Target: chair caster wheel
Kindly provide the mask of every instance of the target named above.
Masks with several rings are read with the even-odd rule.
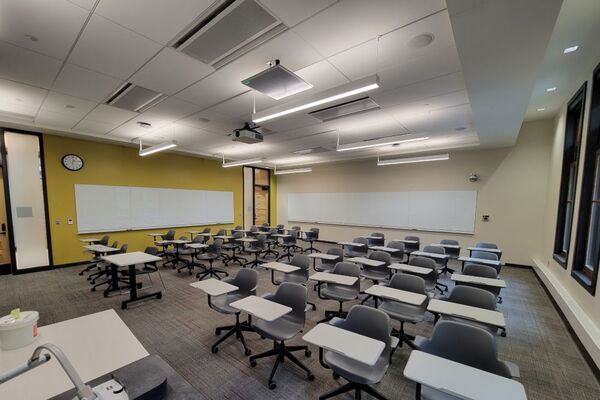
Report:
[[[91,291],[94,292],[96,291],[96,288],[91,288]]]
[[[221,330],[219,329],[215,329],[215,335],[218,336],[221,334]]]
[[[312,352],[309,350],[305,350],[305,356],[307,357],[311,357]]]
[[[158,293],[160,294],[157,294],[156,298],[159,299],[163,298],[162,297],[162,293]]]
[[[143,284],[140,283],[136,284],[137,289],[142,289],[142,285]]]
[[[333,378],[337,380],[338,379],[340,378],[340,375],[334,372],[332,374]]]
[[[501,337],[506,337],[507,336],[506,332],[502,332],[501,335]]]
[[[312,374],[308,374],[307,379],[309,381],[313,381],[315,380],[315,376]]]
[[[249,349],[245,350],[245,354],[246,356],[250,356],[251,355],[251,351],[252,350]]]
[[[107,295],[109,294],[105,293],[102,295],[106,298],[109,296]]]
[[[211,350],[212,353],[214,354],[218,353],[218,347],[212,347]]]
[[[276,389],[277,386],[275,382],[270,382],[269,385],[269,389],[272,390]]]
[[[255,360],[251,360],[250,362],[250,366],[253,367],[255,367],[257,364]]]

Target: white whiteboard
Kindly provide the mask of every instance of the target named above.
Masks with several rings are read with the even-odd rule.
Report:
[[[477,191],[416,191],[414,192],[370,192],[348,193],[289,193],[288,198],[288,220],[319,223],[378,227],[466,233],[474,233],[475,222]]]
[[[217,224],[228,224],[234,222],[234,205],[233,192],[175,189],[117,186],[97,185],[79,185],[75,186],[78,232],[83,233],[146,229]]]

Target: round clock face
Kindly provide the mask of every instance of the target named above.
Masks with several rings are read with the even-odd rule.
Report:
[[[83,161],[79,156],[72,154],[66,154],[62,159],[62,163],[65,168],[71,171],[76,171],[80,170],[83,166]]]

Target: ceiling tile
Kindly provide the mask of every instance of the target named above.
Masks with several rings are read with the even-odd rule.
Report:
[[[111,122],[101,122],[92,120],[88,118],[85,118],[72,128],[75,130],[83,132],[87,134],[104,135],[119,125]]]
[[[102,0],[95,11],[96,13],[112,20],[123,26],[162,44],[167,44],[181,31],[208,8],[215,0],[154,0],[150,2],[146,0]]]
[[[335,2],[337,0],[304,0],[300,1],[296,0],[261,0],[260,2],[265,6],[285,24],[289,27],[293,26],[317,13]]]
[[[469,129],[472,127],[471,116],[471,110],[470,105],[463,105],[455,106],[429,111],[421,112],[417,112],[413,109],[407,109],[403,111],[397,110],[393,113],[395,119],[396,119],[413,133],[446,131],[450,132],[454,132],[456,128],[465,128]]]
[[[243,86],[240,80],[231,79],[231,75],[224,68],[212,74],[188,88],[177,94],[176,97],[193,103],[203,108],[207,108],[213,105],[244,92],[249,90]]]
[[[52,88],[53,91],[61,92],[70,95],[86,99],[97,102],[102,102],[120,86],[124,81],[72,64],[66,63],[55,82]]]
[[[307,82],[313,85],[314,87],[303,93],[318,92],[323,91],[349,82],[349,80],[327,60],[323,60],[302,69],[295,71],[295,73]]]
[[[140,115],[140,119],[146,117],[163,119],[171,121],[174,121],[187,116],[197,111],[200,108],[196,105],[174,97],[169,97]]]
[[[43,104],[42,105],[41,110],[49,111],[54,113],[58,113],[77,118],[77,122],[90,112],[97,104],[93,102],[51,91],[50,91]]]
[[[160,50],[160,45],[134,32],[124,28],[98,15],[94,15],[90,20],[68,60],[71,63],[122,79],[127,79],[146,62]]]
[[[207,65],[184,54],[170,48],[165,48],[137,72],[133,76],[130,81],[139,85],[169,95],[174,94],[211,73],[215,69]]]
[[[256,110],[259,111],[273,106],[279,103],[276,100],[253,90],[239,95],[231,99],[221,103],[211,108],[211,109],[227,116],[234,117],[244,116],[252,113],[254,103],[256,100]]]
[[[327,57],[374,38],[379,35],[410,23],[445,8],[445,0],[422,0],[417,2],[409,0],[376,0],[372,1],[356,0],[347,0],[339,2],[313,17],[293,28],[298,33],[323,55]]]
[[[71,129],[75,125],[76,125],[81,118],[71,114],[60,113],[48,110],[41,109],[35,119],[35,123],[62,129]]]
[[[4,40],[14,44],[46,55],[64,60],[75,41],[90,11],[63,0],[46,1],[42,0],[3,0],[0,21],[0,40]]]
[[[102,104],[100,104],[86,116],[86,119],[91,120],[98,122],[105,123],[109,123],[113,124],[117,126],[140,114],[134,112],[125,110],[118,108]]]
[[[156,140],[157,138],[161,138],[163,140],[176,140],[179,146],[187,146],[192,144],[196,144],[203,141],[214,140],[216,136],[204,132],[200,129],[176,123],[172,123],[144,137],[144,139]]]
[[[75,4],[86,9],[87,10],[91,10],[96,2],[96,0],[66,0],[69,2],[73,4]]]
[[[48,91],[27,85],[5,80],[0,80],[0,111],[25,115],[34,116],[40,107]]]
[[[244,121],[242,119],[229,117],[212,110],[205,110],[183,119],[176,121],[181,124],[201,129],[209,133],[217,135],[225,135],[231,133],[233,130],[242,126]]]
[[[62,63],[60,60],[36,53],[19,47],[6,42],[0,41],[0,71],[0,77],[25,83],[44,88],[49,88],[60,69]]]

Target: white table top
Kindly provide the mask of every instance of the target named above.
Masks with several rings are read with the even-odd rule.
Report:
[[[216,235],[213,233],[208,232],[206,233],[198,233],[199,236],[210,237]]]
[[[300,269],[299,267],[279,262],[270,262],[263,264],[260,265],[263,267],[276,271],[284,273],[288,273],[296,271]]]
[[[502,253],[502,249],[487,248],[469,247],[468,250],[473,251],[479,251],[495,253]]]
[[[325,272],[317,272],[310,276],[309,279],[320,282],[334,283],[343,285],[350,286],[355,284],[358,278],[356,277],[338,274],[329,273]]]
[[[45,326],[39,328],[37,337],[31,345],[15,350],[0,350],[0,371],[4,372],[26,362],[32,354],[34,349],[41,344],[52,343],[62,349],[85,383],[149,355],[142,345],[119,317],[115,311],[111,309]],[[71,389],[73,385],[53,355],[51,361],[25,373],[20,376],[0,385],[0,399],[12,399],[44,400]]]
[[[93,252],[102,253],[106,253],[118,251],[120,249],[102,245],[85,245],[87,246],[82,246],[86,249]]]
[[[418,306],[423,304],[423,302],[427,299],[426,295],[411,292],[397,289],[387,286],[377,285],[373,285],[366,290],[365,293],[378,297]]]
[[[371,259],[363,257],[352,257],[345,260],[351,262],[372,267],[376,267],[381,266],[385,264],[385,262]]]
[[[499,327],[505,327],[506,325],[504,315],[498,311],[485,309],[436,299],[432,299],[429,303],[428,310],[432,312],[475,321]]]
[[[437,246],[445,248],[454,249],[459,249],[462,247],[459,245],[447,244],[437,243],[433,243],[430,245],[435,246]]]
[[[475,400],[527,400],[525,389],[522,384],[516,381],[443,358],[419,351],[413,349],[404,370],[404,376],[409,379],[459,398]]]
[[[146,234],[148,236],[154,237],[159,236],[161,236],[165,234],[163,233],[154,232]]]
[[[87,239],[79,239],[80,242],[87,243],[91,243],[96,242],[101,240],[102,239],[94,238],[89,238]]]
[[[213,237],[215,238],[213,239],[222,239],[224,240],[228,239],[232,239],[235,237],[231,235],[218,235]]]
[[[409,244],[417,244],[420,242],[415,240],[399,239],[395,239],[392,241],[397,241]]]
[[[232,232],[242,232],[246,233],[251,231],[248,229],[233,229]]]
[[[320,323],[303,335],[303,340],[319,347],[335,352],[362,363],[369,365],[374,365],[377,361],[385,348],[385,343],[381,341],[365,336],[325,323]]]
[[[249,296],[240,300],[230,303],[230,306],[245,312],[258,318],[270,322],[275,320],[291,312],[292,308],[280,304],[257,296]]]
[[[406,264],[398,263],[394,263],[390,265],[389,264],[388,268],[405,272],[408,272],[420,275],[428,275],[433,271],[432,269]]]
[[[107,256],[103,256],[102,259],[112,264],[116,265],[120,267],[124,267],[132,265],[141,264],[152,262],[161,261],[161,257],[156,256],[152,255],[142,252],[132,252],[130,253],[126,253]]]
[[[363,243],[359,243],[347,241],[342,241],[337,243],[340,245],[348,245],[358,247],[363,247],[366,245]]]
[[[209,247],[209,245],[202,243],[189,243],[185,245],[185,247],[194,249],[198,249],[205,248]]]
[[[400,249],[383,246],[370,246],[369,248],[372,250],[382,251],[390,253],[395,253],[400,251]]]
[[[184,240],[179,239],[175,240],[170,240],[169,243],[177,245],[182,245],[190,243],[192,243],[192,241],[190,240]]]
[[[464,262],[469,262],[489,265],[496,266],[504,265],[505,264],[501,261],[484,259],[480,258],[468,257],[459,257],[458,260]]]
[[[454,273],[451,275],[451,279],[457,282],[471,283],[481,285],[502,288],[506,288],[506,282],[500,279],[488,278]]]
[[[286,234],[272,234],[271,237],[278,237],[283,238],[292,237],[292,235]]]
[[[235,239],[236,241],[245,242],[254,242],[258,241],[258,240],[254,238],[249,238],[245,237],[243,238],[239,238]]]
[[[433,253],[429,252],[419,251],[415,251],[411,253],[411,255],[416,256],[420,256],[432,258],[441,259],[445,259],[450,258],[450,256],[446,254]]]
[[[154,242],[155,244],[160,245],[167,245],[171,243],[171,241],[167,240],[158,240]]]
[[[334,260],[338,258],[340,256],[324,253],[312,253],[307,255],[309,256],[307,257],[314,258],[329,260]]]
[[[368,235],[364,236],[360,236],[363,238],[371,240],[378,240],[376,239],[384,240],[384,237],[379,236],[375,236]]]
[[[206,280],[190,283],[190,286],[199,289],[203,291],[207,294],[211,296],[218,296],[232,292],[237,291],[239,288],[236,286],[231,284],[214,278],[211,278]]]

